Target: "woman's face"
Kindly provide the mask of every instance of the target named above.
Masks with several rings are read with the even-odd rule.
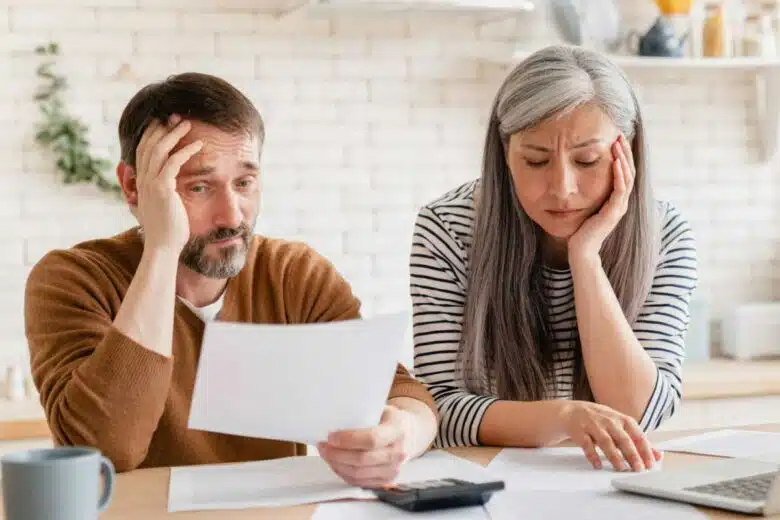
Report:
[[[548,120],[530,129],[511,135],[506,151],[506,159],[513,178],[517,197],[525,212],[554,240],[565,241],[575,233],[586,219],[597,212],[610,195],[613,185],[612,163],[614,159],[612,147],[619,135],[619,130],[599,107],[589,104],[574,110],[564,117]]]

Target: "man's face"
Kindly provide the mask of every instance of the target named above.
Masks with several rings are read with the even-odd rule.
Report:
[[[197,121],[192,121],[192,128],[177,145],[171,153],[200,138],[203,143],[202,149],[183,165],[177,178],[177,190],[182,200],[189,218],[190,238],[181,252],[180,261],[189,269],[210,278],[227,278],[237,275],[244,266],[259,209],[260,188],[259,183],[259,167],[260,145],[257,136],[248,134],[231,134]]]

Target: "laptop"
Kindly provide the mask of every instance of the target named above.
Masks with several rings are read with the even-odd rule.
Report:
[[[780,464],[748,459],[732,458],[703,462],[677,468],[644,472],[616,478],[612,480],[612,486],[619,490],[632,493],[758,516],[769,516],[780,513]]]

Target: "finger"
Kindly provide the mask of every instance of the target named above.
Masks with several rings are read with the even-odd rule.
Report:
[[[633,153],[631,149],[631,144],[625,135],[621,134],[620,139],[621,145],[621,149],[623,153],[626,158],[629,168],[630,172],[634,172],[635,168]]]
[[[348,475],[342,472],[341,468],[329,464],[330,469],[339,477],[345,482],[350,485],[355,486],[359,486],[359,483],[354,479]]]
[[[602,216],[607,219],[614,220],[614,216],[620,207],[622,194],[620,188],[622,181],[622,176],[619,164],[619,159],[614,159],[612,163],[613,187],[609,196],[603,205],[602,205],[597,214]]]
[[[151,154],[155,144],[167,131],[161,121],[154,119],[147,128],[142,139],[137,148],[136,153],[136,165],[137,175],[142,178],[146,178],[146,174]]]
[[[164,125],[161,122],[150,136],[146,144],[142,154],[141,160],[137,168],[139,177],[141,177],[144,183],[146,180],[155,178],[157,171],[152,169],[152,164],[154,160],[154,152],[156,148],[156,144],[165,136],[168,131]]]
[[[200,139],[185,146],[169,157],[160,172],[160,176],[165,178],[167,180],[175,179],[183,165],[202,148],[203,143]]]
[[[154,144],[150,152],[150,156],[147,168],[150,176],[157,176],[161,171],[169,155],[178,142],[188,133],[191,128],[191,123],[188,121],[182,121],[174,129],[166,129],[166,133]]]
[[[590,463],[593,468],[600,470],[603,466],[601,458],[596,448],[595,444],[593,440],[590,436],[586,434],[580,441],[580,447],[582,448],[587,459]]]
[[[374,481],[388,483],[392,481],[398,474],[400,470],[400,465],[389,465],[365,467],[360,467],[335,463],[331,463],[331,467],[333,471],[346,480],[357,484],[363,486],[369,481]]]
[[[657,450],[654,448],[652,448],[653,456],[654,454],[655,461],[661,461],[663,457],[663,453],[661,451]]]
[[[171,114],[168,119],[167,123],[169,128],[172,128],[176,126],[182,119],[180,115],[178,114]]]
[[[594,441],[610,462],[613,467],[618,471],[624,471],[627,469],[622,454],[616,446],[612,438],[607,431],[607,430],[599,425],[596,425],[591,432],[588,432]]]
[[[613,193],[618,201],[622,200],[626,192],[626,180],[625,169],[622,157],[618,157],[615,161],[614,168],[615,173],[614,178],[614,189]]]
[[[403,441],[403,431],[400,425],[397,421],[389,420],[384,413],[383,418],[379,425],[373,428],[342,431],[330,434],[328,438],[328,444],[337,447],[355,450],[374,450],[388,446],[396,442]]]
[[[403,449],[402,443],[396,442],[385,448],[381,448],[377,450],[357,450],[345,449],[325,444],[321,444],[318,448],[322,457],[335,462],[355,466],[373,466],[399,463],[404,460],[405,456]]]
[[[630,192],[632,187],[634,184],[634,178],[636,175],[634,168],[634,161],[631,154],[631,149],[629,148],[625,137],[621,136],[620,138],[619,157],[621,165],[623,169],[623,181],[625,182],[626,192]]]
[[[634,419],[627,418],[624,423],[624,427],[632,441],[644,463],[646,469],[652,468],[656,460],[656,453],[646,436]]]
[[[141,138],[137,146],[137,151],[143,149],[148,141],[151,135],[161,123],[159,119],[154,118],[147,126],[142,134]]]
[[[362,488],[373,489],[385,487],[392,484],[397,476],[390,479],[371,479],[362,481],[357,485]]]
[[[608,432],[612,438],[616,446],[620,451],[624,460],[627,461],[630,467],[634,471],[644,471],[645,465],[631,437],[624,429],[622,423],[615,421],[607,426]]]

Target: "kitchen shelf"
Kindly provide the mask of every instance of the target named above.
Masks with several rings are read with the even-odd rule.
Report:
[[[371,14],[383,15],[388,14],[408,14],[418,12],[457,14],[470,15],[490,15],[502,19],[533,11],[535,7],[534,1],[529,0],[377,0],[306,0],[290,7],[277,15],[280,20],[305,15],[326,15],[338,13]]]
[[[761,133],[764,160],[768,163],[774,163],[780,159],[780,101],[780,58],[741,57],[727,58],[681,58],[647,57],[628,55],[611,55],[611,59],[626,71],[654,69],[659,70],[694,70],[699,71],[720,70],[745,71],[753,74],[756,93],[757,115]],[[516,63],[528,56],[532,51],[518,50],[513,53],[510,61]]]
[[[767,70],[780,69],[780,58],[739,57],[729,58],[685,58],[647,57],[631,55],[610,55],[611,59],[620,66],[627,69],[642,69],[646,68],[665,69],[703,69],[758,70],[762,71]],[[533,51],[520,50],[513,53],[512,61],[519,61],[530,55]]]

